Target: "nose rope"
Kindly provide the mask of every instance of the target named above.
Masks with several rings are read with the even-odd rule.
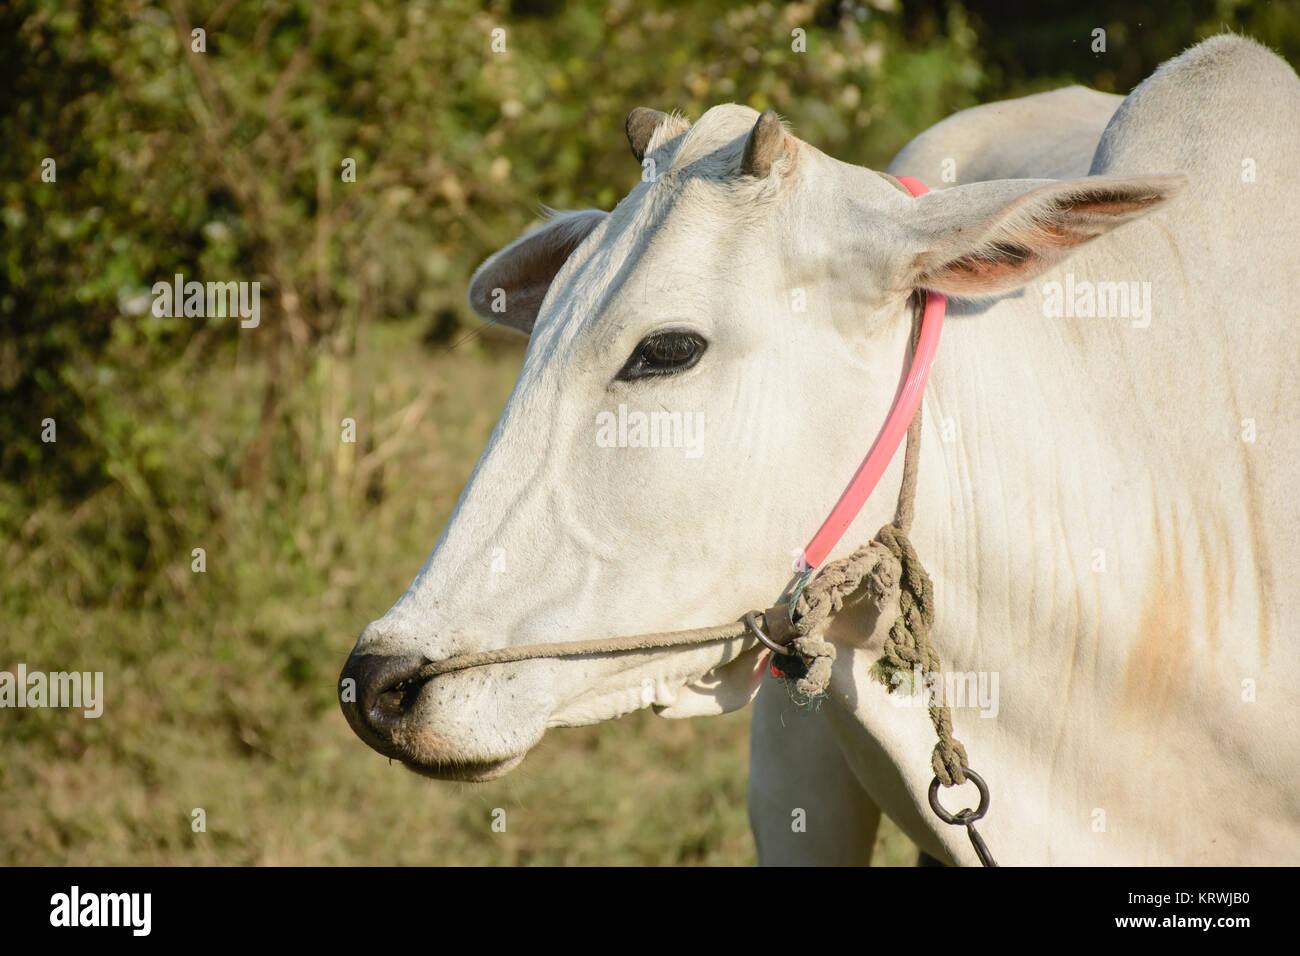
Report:
[[[743,619],[734,623],[686,630],[659,632],[613,638],[521,645],[457,656],[425,664],[413,677],[417,680],[424,680],[444,674],[487,665],[537,659],[562,658],[655,650],[665,648],[699,645],[744,639],[752,646],[758,644]],[[779,605],[780,613],[785,613],[787,605]],[[772,611],[768,611],[769,622]]]

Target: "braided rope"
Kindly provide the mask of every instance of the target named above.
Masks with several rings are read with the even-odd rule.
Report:
[[[876,537],[899,560],[903,573],[900,584],[899,613],[886,637],[879,669],[888,677],[897,670],[909,671],[918,667],[927,686],[940,670],[942,662],[929,637],[935,617],[933,585],[906,534],[893,525],[885,525]],[[944,787],[964,783],[967,755],[964,746],[953,735],[951,712],[946,700],[946,691],[941,681],[937,693],[931,699],[928,712],[938,739],[930,760],[935,773]]]
[[[905,532],[892,523],[881,528],[873,540],[847,557],[829,562],[803,591],[794,607],[794,629],[797,635],[791,645],[805,663],[806,672],[791,681],[790,691],[798,704],[811,705],[827,691],[836,650],[822,635],[832,616],[856,595],[867,598],[882,612],[897,599],[899,612],[885,639],[882,657],[873,670],[891,690],[899,683],[891,678],[898,671],[909,674],[918,668],[927,682],[941,669],[941,660],[929,637],[935,619],[933,585]],[[938,739],[931,760],[936,775],[945,787],[965,782],[966,749],[953,734],[951,710],[941,681],[938,692],[927,709]]]

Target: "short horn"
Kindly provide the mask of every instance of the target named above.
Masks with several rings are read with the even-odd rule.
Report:
[[[638,162],[644,159],[647,147],[654,133],[662,123],[670,119],[669,115],[661,111],[638,106],[629,113],[626,123],[626,133],[632,151]]]
[[[758,178],[764,178],[769,175],[774,164],[786,153],[786,134],[775,111],[768,109],[761,114],[750,133],[745,144],[740,173]]]

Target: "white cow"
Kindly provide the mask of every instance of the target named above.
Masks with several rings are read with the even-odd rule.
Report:
[[[1042,125],[1044,144],[1018,159],[954,125],[957,184],[914,200],[890,176],[835,161],[742,106],[714,107],[695,124],[638,110],[628,134],[659,175],[635,187],[613,212],[564,213],[491,257],[474,277],[469,298],[482,315],[532,333],[520,380],[446,530],[406,594],[362,634],[344,672],[358,692],[343,708],[356,732],[374,748],[434,777],[483,780],[512,769],[549,727],[592,723],[649,705],[674,718],[743,707],[762,684],[766,652],[743,640],[687,649],[498,664],[415,681],[422,662],[490,648],[712,625],[771,603],[791,579],[791,558],[829,511],[883,422],[907,362],[912,289],[947,292],[950,313],[926,397],[913,542],[935,582],[938,619],[932,636],[948,671],[997,679],[997,700],[954,709],[955,730],[994,796],[981,830],[1000,863],[1300,863],[1297,591],[1300,505],[1292,490],[1300,446],[1300,389],[1293,376],[1300,281],[1300,81],[1284,62],[1251,41],[1225,35],[1205,42],[1163,66],[1119,105],[1085,166],[1080,147],[1116,104],[1090,91],[1063,91],[1086,108]],[[756,712],[751,810],[763,862],[865,860],[880,807],[926,852],[951,863],[976,862],[964,831],[941,824],[926,805],[933,732],[925,712],[870,676],[892,615],[854,604],[836,618],[826,636],[838,649],[827,705],[814,717],[790,711],[769,679]],[[656,410],[705,424],[693,441],[640,448],[637,432],[607,427]],[[902,463],[896,460],[833,558],[867,540],[892,517]],[[945,185],[924,163],[946,136],[943,123],[904,151],[893,168]],[[807,811],[807,833],[780,837],[796,807]],[[942,796],[953,809],[972,798],[969,785]]]

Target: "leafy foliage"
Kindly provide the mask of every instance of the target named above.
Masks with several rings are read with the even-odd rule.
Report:
[[[1168,11],[1163,4],[1040,4],[1028,19],[1021,4],[820,0],[726,3],[416,0],[401,4],[272,0],[264,4],[39,0],[0,7],[0,169],[0,570],[5,656],[39,667],[91,666],[108,672],[111,717],[69,726],[57,713],[7,715],[0,792],[8,810],[0,861],[331,861],[411,858],[400,825],[373,818],[375,805],[406,806],[429,787],[405,776],[362,809],[372,769],[333,708],[333,676],[359,628],[400,592],[438,534],[507,394],[522,353],[518,340],[481,329],[462,302],[471,270],[550,207],[612,207],[640,175],[622,134],[626,113],[638,104],[697,116],[721,101],[779,110],[802,137],[842,159],[881,167],[917,131],[970,104],[1076,80],[1123,92],[1167,56],[1226,24],[1297,56],[1300,16],[1293,5],[1199,0]],[[604,810],[599,828],[557,815],[551,839],[511,843],[508,860],[600,861],[618,841],[637,842],[627,862],[744,858],[743,717],[705,729],[591,729],[581,739],[688,752],[696,739],[723,755],[712,778],[681,771],[663,789],[698,808],[688,833],[669,804],[649,815],[664,826],[636,836]],[[262,325],[246,330],[231,318],[166,318],[151,313],[151,286],[181,273],[186,279],[261,282]],[[500,846],[467,838],[451,846],[421,841],[421,859],[499,860]],[[220,801],[211,841],[196,841],[185,824],[190,806]],[[645,798],[639,769],[606,782],[610,807]],[[349,838],[326,847],[299,830],[298,812]],[[553,759],[554,774],[587,793],[596,785],[581,767]],[[473,799],[441,792],[439,805],[450,817],[478,812]],[[547,805],[541,777],[510,795]],[[1090,30],[1108,29],[1109,53],[1090,52]],[[356,419],[358,443],[339,442],[342,418]],[[206,549],[208,572],[190,572],[194,547]],[[40,440],[45,418],[57,422],[57,443]],[[91,775],[80,790],[71,766]]]

